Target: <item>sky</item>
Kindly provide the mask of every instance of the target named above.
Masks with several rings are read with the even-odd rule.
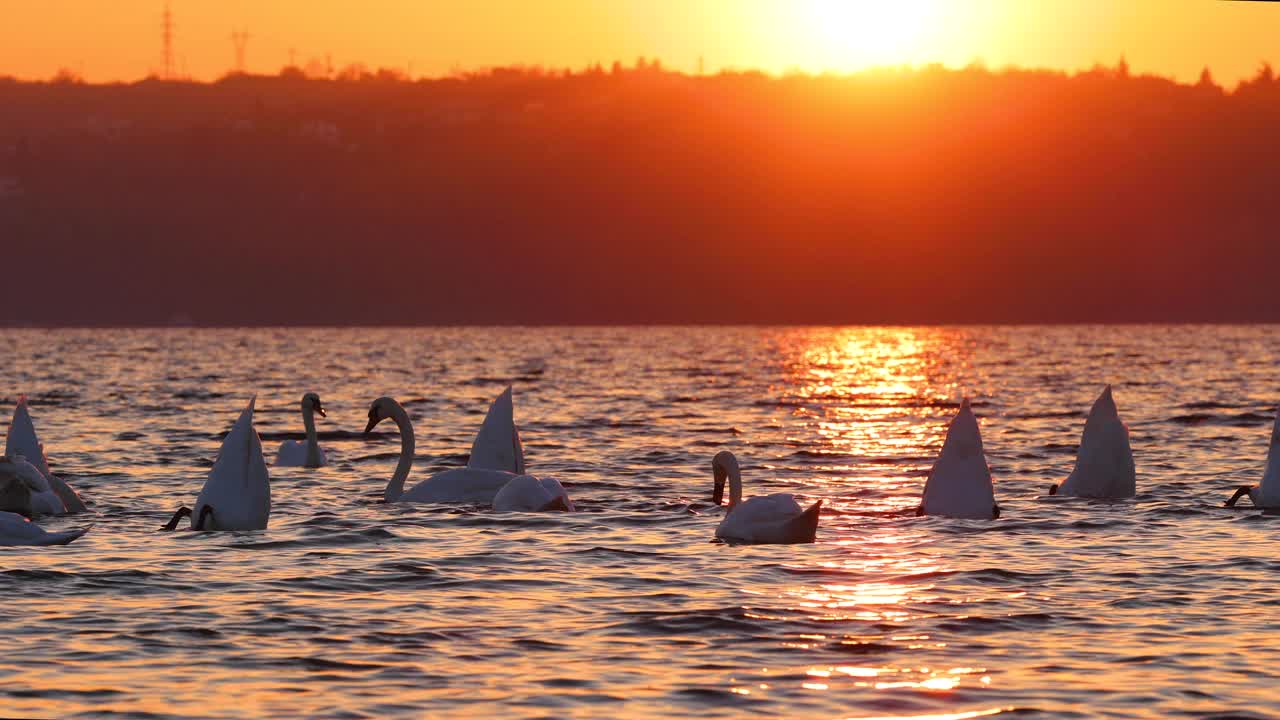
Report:
[[[1194,80],[1205,65],[1226,85],[1253,74],[1264,60],[1280,64],[1280,3],[1203,0],[466,0],[172,0],[175,71],[197,79],[215,79],[236,65],[232,32],[247,30],[246,69],[271,74],[290,62],[396,68],[418,77],[507,65],[571,67],[648,57],[680,70],[760,69],[771,72],[849,72],[877,65],[941,63],[960,67],[979,59],[991,68],[1009,65],[1075,70],[1127,58],[1132,71]],[[163,68],[161,34],[164,0],[0,0],[0,75],[47,79],[64,67],[94,82],[138,79]]]

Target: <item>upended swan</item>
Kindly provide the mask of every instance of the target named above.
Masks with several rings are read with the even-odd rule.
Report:
[[[68,544],[87,533],[90,527],[81,528],[63,532],[49,532],[20,515],[10,512],[0,512],[0,546],[43,546]]]
[[[1247,495],[1254,506],[1261,508],[1280,508],[1280,440],[1280,411],[1278,411],[1273,427],[1267,457],[1267,465],[1260,485],[1240,486],[1225,504],[1226,507],[1234,507],[1240,498]]]
[[[61,499],[51,488],[45,476],[33,465],[21,456],[0,456],[0,511],[14,512],[29,517],[40,515],[60,515],[65,513],[65,507]]]
[[[1113,398],[1111,385],[1107,385],[1092,407],[1085,425],[1074,469],[1060,486],[1051,486],[1048,494],[1092,498],[1127,498],[1135,496],[1135,466],[1127,428],[1120,418]]]
[[[1000,517],[1000,510],[995,502],[993,485],[990,469],[985,459],[978,423],[966,398],[949,425],[942,449],[927,479],[918,515],[935,515],[959,518],[988,519]]]
[[[491,505],[498,492],[518,475],[501,470],[468,467],[451,469],[432,476],[407,491],[404,487],[413,463],[415,440],[411,421],[407,413],[397,401],[388,397],[380,397],[370,407],[365,434],[370,433],[382,420],[391,419],[397,425],[401,439],[401,452],[395,471],[384,492],[384,502],[441,503],[457,503]]]
[[[314,414],[318,413],[322,418],[327,417],[318,394],[311,392],[304,394],[301,403],[301,410],[306,437],[305,441],[289,440],[283,441],[278,449],[274,465],[280,467],[300,467],[315,468],[325,466],[327,462],[326,454],[319,445],[317,437]]]
[[[269,476],[263,455],[260,439],[253,426],[255,397],[248,404],[223,441],[219,454],[196,501],[194,511],[184,506],[179,509],[162,529],[172,531],[183,517],[190,517],[192,530],[261,530],[267,527],[270,513],[271,499]]]
[[[513,388],[509,385],[491,404],[473,442],[467,468],[498,470],[523,475],[526,471],[522,444],[517,427],[514,421]]]
[[[62,508],[59,512],[47,514],[79,513],[87,511],[87,507],[78,494],[61,478],[53,474],[49,469],[43,445],[39,440],[29,413],[26,395],[20,397],[16,406],[6,441],[5,455],[11,457],[22,456],[43,475],[49,487],[59,498]]]
[[[730,487],[730,499],[726,514],[715,531],[715,537],[732,543],[751,544],[786,544],[811,543],[815,540],[822,500],[803,510],[792,494],[780,493],[753,497],[743,502],[741,473],[736,457],[730,451],[721,451],[714,456],[712,463],[714,482],[713,503],[719,506],[723,500],[726,478]]]
[[[499,490],[493,500],[493,510],[504,512],[512,511],[535,512],[557,511],[574,512],[576,508],[563,487],[555,478],[548,477],[540,478],[529,475],[520,475],[513,478]]]

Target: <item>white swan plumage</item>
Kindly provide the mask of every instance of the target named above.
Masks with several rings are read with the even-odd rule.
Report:
[[[1280,508],[1280,410],[1278,410],[1273,426],[1267,457],[1267,463],[1261,483],[1253,486],[1242,486],[1238,488],[1233,496],[1226,503],[1226,507],[1233,507],[1240,498],[1247,495],[1254,506],[1261,508]]]
[[[43,445],[39,439],[29,412],[27,396],[23,395],[18,400],[6,440],[5,455],[11,457],[22,456],[44,476],[50,488],[60,499],[62,508],[57,514],[87,512],[87,507],[78,494],[61,478],[52,473],[49,468]]]
[[[411,420],[402,406],[391,397],[381,397],[372,403],[365,432],[369,434],[382,420],[391,419],[397,425],[401,439],[401,451],[396,468],[384,492],[384,502],[437,503],[457,503],[491,505],[498,492],[517,475],[506,471],[467,467],[447,470],[432,476],[406,491],[404,486],[412,467],[415,445],[415,439]]]
[[[196,501],[194,509],[180,508],[165,528],[172,530],[183,516],[190,516],[191,528],[197,530],[261,530],[267,528],[271,506],[270,481],[259,437],[253,425],[256,396],[249,403],[225,437],[218,456]]]
[[[1050,489],[1050,494],[1092,498],[1132,498],[1136,493],[1135,466],[1127,427],[1121,420],[1113,398],[1111,385],[1107,385],[1092,407],[1085,424],[1074,469],[1060,486]]]
[[[299,467],[315,468],[327,465],[327,456],[318,443],[314,414],[318,413],[323,418],[327,416],[319,395],[313,392],[307,392],[301,400],[301,412],[306,436],[304,441],[286,440],[282,442],[277,452],[274,465],[280,467]]]
[[[43,546],[68,544],[87,533],[90,527],[81,528],[63,532],[49,532],[22,516],[11,512],[0,512],[0,546]]]
[[[0,510],[15,512],[29,517],[39,515],[58,515],[65,514],[66,510],[61,498],[52,490],[45,476],[32,464],[21,455],[7,456],[0,456]]]
[[[714,482],[713,502],[718,506],[723,502],[724,487],[727,479],[730,487],[730,499],[726,514],[715,531],[715,537],[732,543],[751,544],[784,544],[811,543],[815,541],[822,500],[803,510],[792,494],[779,493],[742,500],[742,480],[739,464],[734,454],[728,451],[721,451],[714,456],[712,463]]]
[[[521,475],[526,472],[523,449],[518,429],[514,421],[513,388],[509,385],[491,404],[479,431],[474,439],[467,467],[488,470],[499,470]]]
[[[967,397],[949,425],[942,449],[928,476],[918,514],[923,515],[936,515],[959,518],[991,519],[999,516],[999,509],[995,501],[992,477],[985,456],[978,424]]]
[[[573,512],[577,509],[559,481],[551,477],[540,478],[529,475],[520,475],[511,479],[497,494],[492,501],[494,510],[504,512],[527,512],[560,511]]]

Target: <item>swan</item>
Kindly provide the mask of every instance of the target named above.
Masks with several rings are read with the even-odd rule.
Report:
[[[269,476],[263,455],[260,440],[253,426],[256,395],[248,404],[223,441],[219,454],[196,501],[194,511],[184,506],[179,509],[162,529],[173,530],[184,516],[190,518],[192,530],[262,530],[268,526],[271,502]]]
[[[509,386],[491,404],[484,420],[473,442],[470,457],[467,464],[468,468],[491,470],[500,470],[520,475],[526,473],[522,444],[517,427],[514,422],[513,397],[513,386]]]
[[[1113,398],[1111,385],[1107,385],[1092,407],[1085,425],[1074,469],[1064,482],[1050,487],[1049,494],[1095,498],[1126,498],[1135,496],[1135,466],[1129,440],[1129,431],[1120,418]]]
[[[281,467],[300,467],[315,468],[325,466],[327,462],[326,454],[318,443],[315,425],[314,414],[318,413],[322,418],[327,417],[318,394],[311,392],[304,395],[301,402],[301,410],[306,437],[305,441],[287,440],[281,443],[273,465]]]
[[[1000,510],[994,499],[994,490],[990,469],[985,459],[978,423],[966,398],[949,425],[942,449],[927,478],[922,500],[916,515],[936,515],[960,518],[988,519],[1000,517]]]
[[[61,478],[53,474],[49,469],[43,446],[39,440],[29,413],[27,397],[23,395],[19,399],[15,409],[6,442],[5,454],[11,458],[20,455],[26,458],[45,478],[51,490],[58,495],[63,509],[55,514],[87,512],[87,508],[80,496]]]
[[[714,484],[713,503],[718,506],[722,503],[726,478],[730,486],[730,499],[726,514],[714,533],[717,538],[733,543],[754,544],[789,544],[814,542],[822,501],[818,500],[806,510],[799,505],[792,494],[782,493],[753,497],[743,502],[741,472],[736,458],[730,451],[720,451],[712,460]]]
[[[539,478],[529,475],[520,475],[511,479],[497,494],[493,500],[493,508],[497,511],[522,511],[526,512],[555,511],[574,512],[576,508],[561,484],[554,477]]]
[[[1234,507],[1241,497],[1247,495],[1254,506],[1261,508],[1280,508],[1280,448],[1280,411],[1278,411],[1273,427],[1267,458],[1267,463],[1261,483],[1255,486],[1240,486],[1225,504],[1226,507]]]
[[[374,401],[370,407],[365,434],[370,433],[382,420],[391,419],[397,425],[401,438],[401,452],[395,471],[384,492],[384,502],[492,504],[497,493],[515,477],[514,473],[501,470],[480,469],[471,467],[451,469],[432,476],[405,492],[404,486],[412,468],[415,442],[411,420],[401,405],[392,398],[382,397]]]
[[[0,510],[16,512],[29,517],[37,515],[60,515],[65,513],[65,507],[61,499],[51,488],[46,478],[37,468],[23,457],[24,456],[0,456]]]
[[[10,512],[0,512],[0,546],[43,546],[68,544],[87,533],[90,527],[81,528],[63,532],[49,532],[20,515]]]

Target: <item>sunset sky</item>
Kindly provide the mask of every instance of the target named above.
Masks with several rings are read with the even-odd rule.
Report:
[[[354,62],[399,68],[417,76],[511,64],[578,67],[621,59],[630,64],[638,55],[660,59],[671,68],[693,71],[702,56],[707,72],[727,68],[758,68],[773,72],[857,70],[871,65],[939,62],[959,67],[979,58],[992,68],[1007,65],[1078,69],[1127,57],[1133,70],[1193,80],[1205,64],[1226,84],[1254,73],[1262,61],[1280,61],[1280,3],[1203,0],[495,0],[367,0],[358,4],[331,0],[173,0],[176,67],[199,80],[216,78],[235,64],[231,32],[244,28],[251,34],[246,63],[251,72],[275,72],[294,55],[299,65],[329,57],[336,69]],[[135,80],[161,68],[160,24],[164,0],[0,0],[0,74],[42,79],[66,67],[93,81]]]

